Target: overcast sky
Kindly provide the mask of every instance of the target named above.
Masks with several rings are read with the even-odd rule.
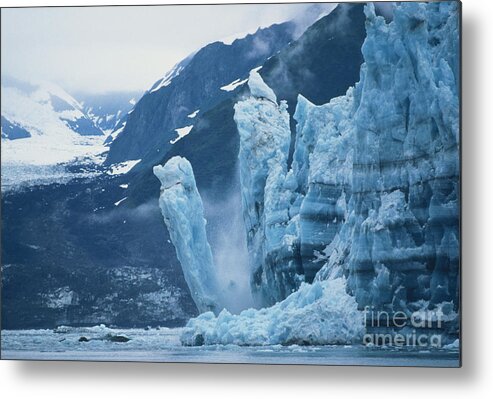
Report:
[[[34,81],[49,80],[56,82],[70,92],[85,91],[96,92],[138,90],[145,90],[177,62],[205,44],[228,37],[254,31],[260,26],[264,27],[276,22],[285,21],[303,12],[307,5],[297,4],[270,5],[173,6],[119,7],[2,9],[1,22],[1,61],[2,73],[24,80]]]

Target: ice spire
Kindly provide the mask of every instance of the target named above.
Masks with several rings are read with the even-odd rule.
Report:
[[[170,159],[164,166],[158,165],[153,168],[154,175],[161,181],[161,192],[159,200],[159,205],[172,241],[176,249],[177,257],[181,264],[185,279],[189,287],[193,299],[200,312],[212,311],[217,314],[221,309],[219,305],[220,292],[217,281],[211,249],[207,239],[203,204],[197,188],[191,164],[184,158],[177,156]]]

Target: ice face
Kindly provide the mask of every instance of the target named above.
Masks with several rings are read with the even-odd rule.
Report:
[[[285,298],[303,282],[320,281],[347,276],[347,291],[355,297],[361,309],[367,305],[390,310],[408,310],[421,300],[429,301],[430,308],[447,300],[458,307],[459,235],[458,183],[459,179],[459,107],[458,100],[459,74],[458,11],[456,2],[435,3],[402,3],[395,8],[393,23],[376,16],[372,3],[366,7],[367,37],[362,48],[365,61],[361,68],[361,81],[344,96],[334,99],[328,104],[316,106],[300,95],[294,117],[297,123],[295,146],[291,170],[287,168],[289,121],[275,98],[270,98],[260,76],[253,75],[251,97],[238,103],[234,111],[240,137],[240,159],[243,202],[252,268],[252,286],[264,306]]]
[[[292,167],[288,172],[288,157],[291,135],[285,103],[278,104],[263,97],[253,96],[235,105],[235,118],[240,136],[240,149],[239,158],[243,205],[252,270],[252,288],[258,306],[271,305],[283,299],[296,290],[303,281],[311,282],[322,265],[315,253],[323,250],[337,233],[345,217],[346,209],[346,200],[350,195],[350,186],[352,153],[350,135],[352,131],[348,118],[353,104],[352,89],[346,97],[342,97],[328,104],[318,107],[299,95],[295,118],[298,124]],[[255,86],[266,87],[257,73],[254,82]]]
[[[235,117],[240,137],[239,159],[242,200],[252,274],[252,289],[260,310],[249,309],[236,316],[224,310],[216,317],[211,311],[189,321],[181,339],[184,345],[221,344],[254,345],[292,344],[341,344],[360,339],[364,331],[361,310],[367,307],[377,310],[412,312],[448,308],[444,328],[453,335],[458,328],[459,216],[458,191],[459,176],[458,37],[457,2],[441,3],[403,3],[395,8],[393,22],[387,24],[382,17],[377,17],[372,4],[366,6],[367,37],[362,49],[365,61],[361,68],[361,81],[344,95],[318,107],[300,96],[295,114],[297,125],[292,166],[287,168],[291,136],[289,118],[284,101],[279,103],[257,73],[252,73],[249,82],[251,96],[235,104]]]
[[[367,23],[367,37],[362,49],[365,61],[362,67],[361,80],[355,87],[353,108],[350,118],[354,124],[351,202],[348,206],[349,216],[344,234],[350,237],[351,245],[345,256],[338,260],[348,278],[348,288],[360,305],[369,304],[379,308],[407,311],[418,300],[429,300],[432,307],[443,301],[453,301],[457,309],[459,261],[458,253],[459,221],[458,187],[459,181],[459,121],[458,92],[459,44],[457,2],[439,3],[403,3],[395,9],[393,23],[387,25],[382,17],[377,17],[371,4],[366,7]],[[389,289],[375,289],[385,285]],[[328,269],[335,265],[329,261]]]
[[[321,266],[320,259],[316,254],[321,252],[333,239],[338,232],[346,217],[347,211],[347,201],[351,195],[352,157],[352,135],[353,129],[350,122],[350,115],[353,105],[352,88],[345,97],[336,98],[329,103],[321,106],[315,106],[300,95],[297,108],[294,116],[297,122],[297,132],[293,166],[293,172],[297,178],[298,186],[297,190],[303,194],[299,211],[300,227],[300,257],[302,261],[306,281],[311,282]]]
[[[172,157],[164,166],[155,166],[153,172],[161,183],[161,192],[159,200],[159,205],[183,271],[185,279],[190,289],[192,297],[200,312],[212,311],[217,313],[220,309],[220,290],[217,282],[211,249],[207,240],[203,204],[197,189],[191,164],[184,157]]]
[[[298,276],[302,274],[295,256],[298,238],[297,221],[290,216],[289,211],[290,205],[297,195],[294,190],[296,186],[293,176],[287,173],[288,156],[291,136],[286,102],[277,103],[274,95],[257,72],[252,72],[248,83],[253,96],[235,104],[235,117],[240,139],[239,161],[243,211],[247,237],[247,244],[252,272],[252,293],[257,306],[270,305],[285,298],[296,289],[301,281]]]
[[[242,312],[238,315],[233,315],[224,309],[216,318],[212,312],[205,313],[196,318],[190,320],[182,333],[181,340],[184,345],[194,346],[199,345],[226,344],[243,345],[290,345],[294,344],[305,345],[348,344],[360,341],[364,333],[363,318],[362,312],[358,311],[355,299],[345,292],[346,281],[342,278],[310,284],[303,283],[297,292],[293,293],[283,301],[267,309],[249,309]]]

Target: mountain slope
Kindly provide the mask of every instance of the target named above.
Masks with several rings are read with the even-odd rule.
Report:
[[[288,100],[288,112],[293,115],[298,91],[305,93],[311,102],[327,102],[332,98],[342,94],[359,79],[359,69],[362,62],[361,47],[365,37],[365,19],[362,4],[341,4],[333,11],[313,24],[303,35],[269,58],[259,72],[280,99]],[[243,83],[236,90],[231,97],[219,103],[208,111],[199,113],[194,119],[194,127],[189,134],[173,145],[169,151],[159,148],[159,152],[149,153],[131,172],[135,175],[130,179],[128,204],[137,205],[149,200],[159,192],[159,183],[152,173],[152,166],[159,163],[163,164],[173,156],[180,155],[186,157],[192,164],[196,177],[199,190],[206,190],[211,196],[219,198],[229,195],[223,188],[239,185],[236,166],[239,148],[239,136],[233,117],[233,104],[249,92]],[[289,74],[293,84],[286,86],[283,81],[281,70]],[[331,54],[338,54],[345,60],[344,64]],[[306,76],[304,80],[298,71],[303,69]],[[338,79],[327,79],[326,76],[338,76]],[[349,22],[341,24],[345,19],[349,17]],[[344,26],[343,31],[335,29]]]
[[[345,94],[348,87],[355,83],[358,79],[363,58],[361,52],[361,48],[365,35],[365,18],[362,4],[341,3],[327,16],[310,26],[298,40],[292,43],[275,56],[268,59],[259,72],[263,79],[274,91],[278,98],[288,102],[288,110],[292,117],[299,93],[315,104],[323,104],[335,97]],[[294,132],[294,124],[290,127]]]
[[[191,115],[198,111],[202,113],[223,100],[233,95],[234,91],[228,91],[227,86],[239,79],[244,79],[252,68],[259,66],[270,56],[286,45],[292,39],[295,27],[294,23],[285,23],[262,29],[241,39],[237,39],[230,46],[220,42],[211,43],[175,66],[168,74],[151,88],[136,105],[134,110],[127,120],[125,128],[112,143],[106,162],[110,164],[133,159],[143,159],[149,151],[165,153],[172,147],[171,141],[177,137],[175,130],[193,125]]]
[[[93,120],[95,125],[101,130],[106,133],[113,132],[125,118],[127,114],[131,111],[142,94],[141,92],[112,92],[103,94],[75,93],[74,95],[81,104],[85,113]]]
[[[69,161],[79,156],[98,153],[103,151],[102,143],[103,133],[94,123],[91,117],[85,113],[81,104],[57,85],[50,83],[43,83],[34,85],[3,77],[2,82],[2,127],[2,166],[11,163],[17,163],[35,165],[46,165]]]

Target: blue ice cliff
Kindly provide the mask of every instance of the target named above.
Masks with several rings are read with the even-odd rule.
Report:
[[[237,104],[235,116],[241,140],[240,161],[245,216],[255,215],[256,224],[247,224],[249,236],[260,235],[264,238],[249,243],[252,261],[252,289],[261,293],[260,305],[271,305],[288,294],[290,288],[296,290],[299,278],[310,283],[317,276],[319,280],[345,275],[348,279],[348,292],[355,296],[361,308],[366,305],[408,310],[408,305],[423,299],[431,307],[445,301],[458,303],[459,215],[458,191],[459,171],[458,36],[457,3],[431,3],[406,3],[396,7],[393,22],[387,24],[383,18],[376,16],[372,3],[366,7],[367,37],[362,48],[364,59],[359,83],[344,96],[332,100],[328,105],[316,106],[300,95],[294,116],[297,126],[293,162],[288,172],[286,144],[272,139],[264,140],[266,132],[282,137],[288,136],[289,122],[278,123],[283,106],[257,95],[259,82],[255,80],[252,96]],[[253,154],[276,154],[276,169],[271,159],[267,169],[260,161],[255,167],[266,175],[254,182],[243,176],[256,170],[249,158]],[[270,126],[266,121],[265,113],[271,113]],[[290,241],[293,245],[278,245]],[[253,151],[249,146],[256,141]]]
[[[235,105],[235,119],[240,137],[239,162],[243,209],[251,269],[251,288],[259,310],[246,310],[239,315],[206,313],[189,321],[182,338],[185,344],[211,343],[262,344],[314,343],[318,344],[350,342],[361,334],[361,310],[368,308],[408,314],[437,308],[445,314],[441,332],[453,336],[458,334],[459,264],[459,30],[457,2],[409,3],[396,5],[391,23],[376,15],[373,4],[365,6],[367,37],[362,47],[364,63],[361,67],[360,81],[344,95],[318,107],[300,95],[294,115],[296,132],[293,144],[286,104],[278,99],[255,71],[250,74],[249,84],[250,94]],[[330,315],[317,319],[328,308]],[[288,156],[291,144],[294,148],[292,159]],[[335,330],[344,330],[347,334],[338,335]]]
[[[161,183],[161,192],[159,200],[159,205],[172,241],[176,249],[178,259],[181,264],[185,279],[190,289],[192,297],[200,312],[212,311],[219,312],[220,290],[217,283],[212,254],[206,235],[206,221],[204,217],[203,204],[196,186],[192,168],[187,159],[180,157],[173,157],[163,166],[158,165],[153,168],[154,173]]]
[[[251,97],[235,105],[235,119],[240,137],[239,164],[243,211],[251,266],[255,281],[262,281],[266,284],[255,283],[252,285],[254,298],[259,306],[264,304],[263,298],[269,298],[271,303],[284,298],[295,289],[297,276],[290,260],[293,256],[294,242],[290,242],[286,232],[292,230],[291,237],[296,238],[297,230],[295,223],[290,223],[290,216],[288,210],[292,195],[290,188],[283,185],[287,172],[287,164],[291,135],[289,125],[289,116],[286,103],[277,104],[276,96],[256,71],[252,71],[248,81]],[[286,260],[286,272],[279,280],[272,274],[273,270],[265,266],[268,259]]]

